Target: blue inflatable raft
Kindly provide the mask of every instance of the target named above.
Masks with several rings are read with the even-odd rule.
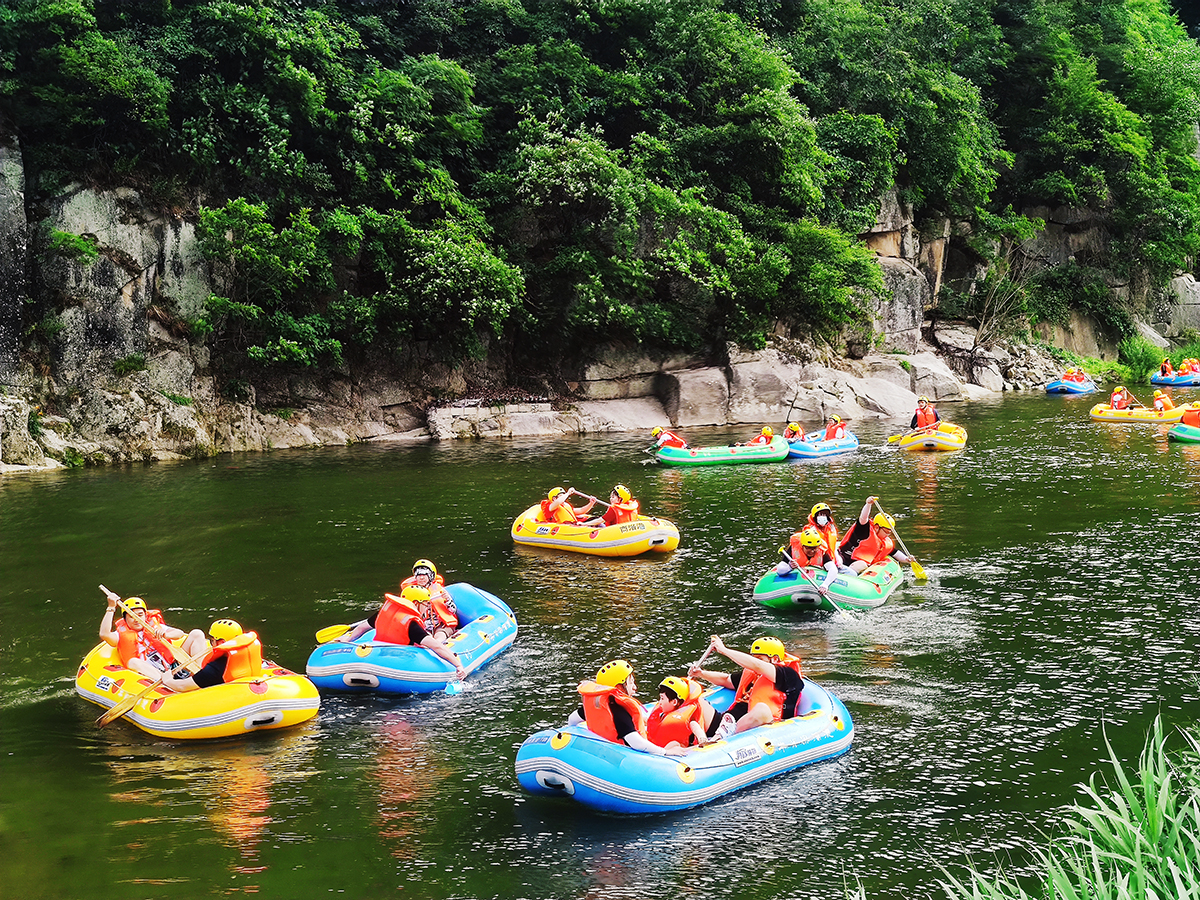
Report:
[[[602,738],[581,725],[540,731],[523,741],[515,760],[519,784],[533,794],[568,798],[600,811],[614,813],[659,813],[693,807],[801,766],[846,753],[852,742],[855,728],[842,701],[806,678],[798,717],[749,730],[677,757],[659,757]],[[722,688],[705,695],[719,712],[729,707],[735,692]]]
[[[432,693],[445,689],[454,678],[454,669],[449,663],[425,648],[375,641],[373,629],[353,643],[335,641],[318,646],[309,657],[305,673],[322,690],[353,692]],[[445,585],[456,606],[460,627],[447,644],[457,654],[468,675],[484,666],[514,642],[518,628],[512,611],[500,598],[466,583]]]
[[[810,459],[820,458],[858,450],[859,444],[858,438],[848,432],[844,438],[833,440],[825,440],[823,429],[805,434],[802,440],[798,439],[789,442],[789,458]]]
[[[1048,383],[1045,388],[1046,392],[1050,394],[1085,394],[1097,391],[1097,386],[1093,381],[1089,379],[1083,382],[1079,382],[1065,379],[1060,379]]]
[[[1200,374],[1194,373],[1187,373],[1182,375],[1164,376],[1160,374],[1153,375],[1150,379],[1152,384],[1182,387],[1190,387],[1200,385]]]

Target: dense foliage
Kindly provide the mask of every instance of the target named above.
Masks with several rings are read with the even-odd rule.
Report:
[[[896,185],[921,222],[949,216],[972,223],[977,237],[1007,239],[993,226],[1032,204],[1087,204],[1107,217],[1115,240],[1104,258],[1083,258],[1021,299],[1025,309],[1060,315],[1062,303],[1104,304],[1071,284],[1096,285],[1089,272],[1117,269],[1142,286],[1160,284],[1200,250],[1200,177],[1193,128],[1200,110],[1200,52],[1163,0],[579,0],[447,0],[287,2],[283,0],[9,0],[0,10],[0,124],[18,134],[35,193],[47,196],[70,179],[134,184],[151,200],[184,207],[198,185],[212,206],[198,211],[207,254],[222,287],[203,323],[226,348],[267,364],[337,363],[349,350],[435,346],[454,358],[479,353],[490,335],[507,339],[525,359],[551,365],[597,340],[622,339],[669,348],[698,348],[733,339],[755,346],[781,321],[828,333],[864,318],[863,298],[881,285],[879,272],[856,237],[874,221],[882,193]]]

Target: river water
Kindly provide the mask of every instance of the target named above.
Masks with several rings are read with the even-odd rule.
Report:
[[[836,460],[687,470],[661,468],[642,452],[645,435],[341,448],[222,456],[207,461],[4,477],[0,494],[0,898],[208,898],[252,892],[264,897],[555,898],[837,898],[860,880],[869,898],[936,897],[940,866],[1026,867],[1023,841],[1054,833],[1062,806],[1079,798],[1078,784],[1105,770],[1106,738],[1122,761],[1135,761],[1155,715],[1178,727],[1200,715],[1195,636],[1200,627],[1200,447],[1167,443],[1165,427],[1092,424],[1086,413],[1094,398],[1011,396],[942,409],[971,433],[967,449],[955,454],[907,454],[884,443],[901,423],[852,422],[863,449]],[[516,644],[457,695],[422,698],[324,697],[319,717],[293,730],[201,744],[158,740],[121,721],[98,731],[98,709],[75,696],[72,679],[106,608],[97,584],[144,597],[185,628],[230,615],[261,634],[271,659],[302,672],[317,628],[363,617],[421,556],[434,559],[450,581],[467,580],[506,599],[521,624]],[[858,730],[850,752],[687,812],[654,817],[608,818],[520,792],[513,773],[516,746],[535,729],[561,723],[578,700],[573,686],[613,656],[633,660],[644,693],[697,658],[713,632],[744,649],[756,635],[775,634],[804,659],[805,671],[846,701]],[[906,584],[871,613],[783,615],[752,603],[749,590],[814,502],[828,501],[846,527],[870,492],[878,495],[930,579]],[[510,521],[556,483],[604,495],[616,480],[629,484],[646,510],[680,525],[680,549],[663,557],[611,560],[513,547]],[[755,429],[694,429],[693,443],[726,443]]]

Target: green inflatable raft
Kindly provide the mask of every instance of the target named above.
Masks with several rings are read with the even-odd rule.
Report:
[[[822,596],[814,585],[797,570],[781,577],[773,567],[760,578],[754,588],[753,597],[757,602],[775,609],[798,610],[866,610],[881,606],[902,581],[901,567],[895,560],[888,558],[883,564],[866,568],[861,575],[839,574],[828,586],[829,598]],[[820,584],[826,574],[825,570],[806,566],[803,570],[815,584]]]
[[[660,464],[671,466],[704,466],[746,463],[761,463],[782,461],[788,458],[789,448],[788,442],[780,435],[773,437],[769,444],[745,446],[728,446],[693,448],[664,447],[659,449],[655,455]]]
[[[1168,431],[1168,438],[1179,442],[1188,443],[1200,443],[1200,427],[1180,423],[1171,427]]]

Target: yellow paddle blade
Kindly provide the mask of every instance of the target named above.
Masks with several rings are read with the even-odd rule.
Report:
[[[163,679],[159,678],[139,693],[130,695],[113,706],[96,720],[96,725],[101,728],[132,710],[135,705],[152,691],[161,685]]]
[[[892,443],[897,441],[904,437],[908,433],[897,434],[887,437],[887,443]]]
[[[923,567],[914,558],[910,564],[914,577],[918,580],[927,580],[928,577]]]
[[[318,643],[326,643],[334,640],[350,631],[352,627],[351,625],[340,624],[328,626],[316,632],[315,636]]]

